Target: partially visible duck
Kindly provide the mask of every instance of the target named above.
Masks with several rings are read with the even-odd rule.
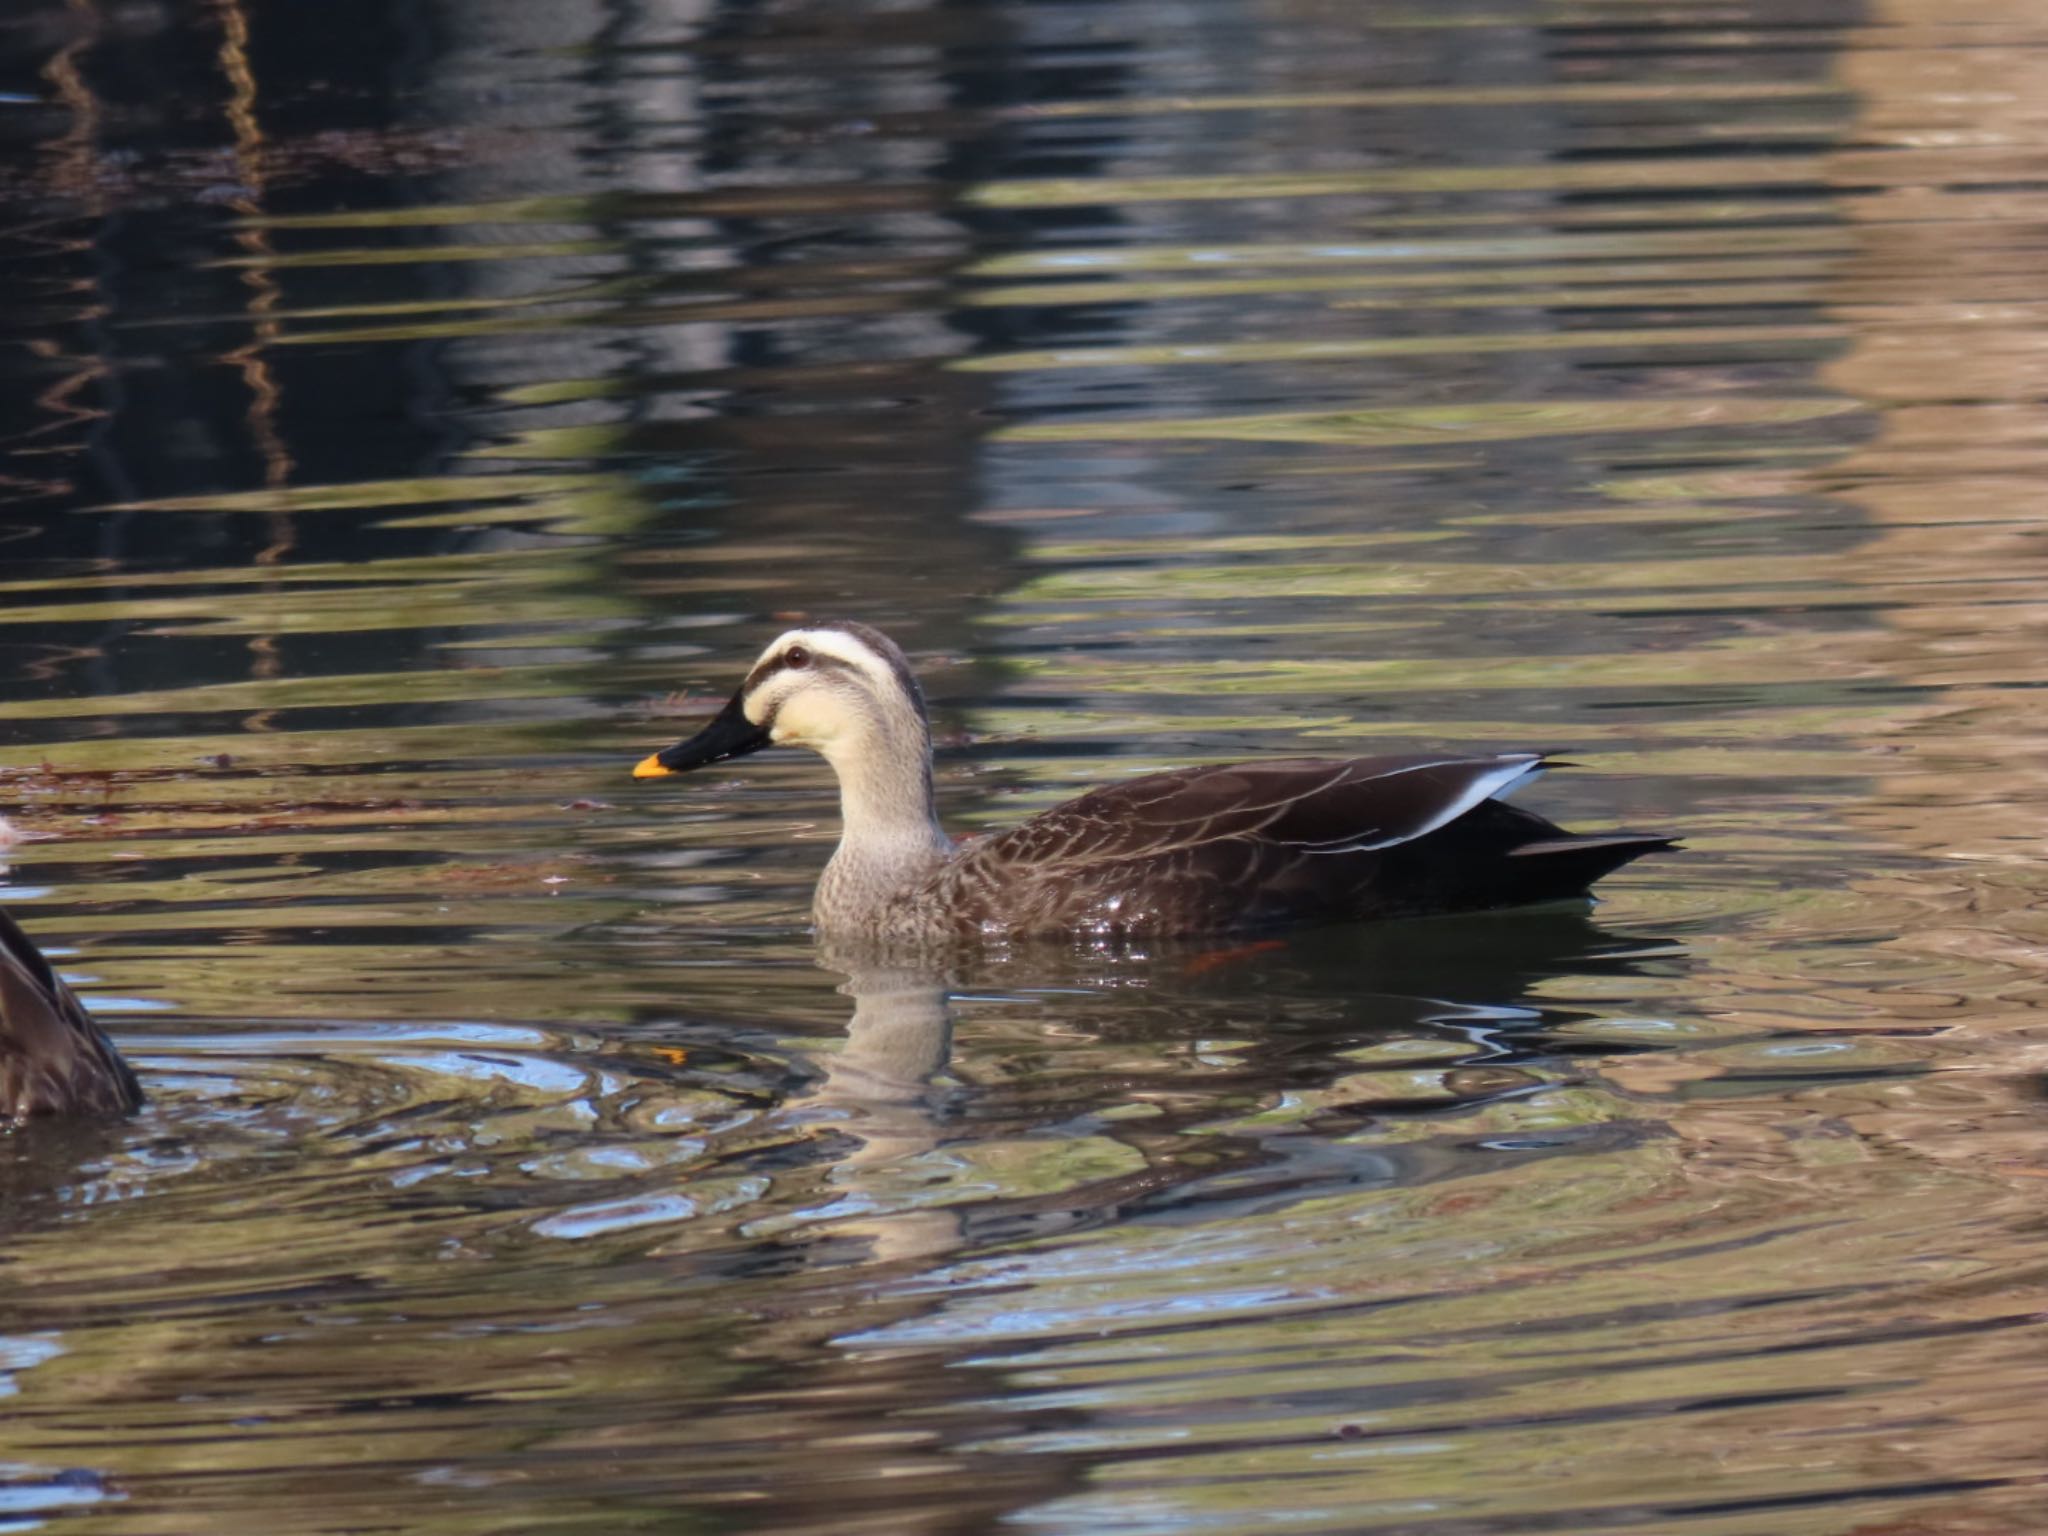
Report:
[[[934,805],[929,724],[921,689],[901,650],[863,623],[829,622],[787,632],[768,646],[723,711],[696,735],[638,763],[635,777],[661,777],[784,744],[810,747],[825,756],[840,780],[843,838],[817,884],[812,915],[821,933],[915,941],[1062,934],[1126,937],[1181,935],[1512,906],[1587,895],[1593,882],[1636,857],[1676,846],[1665,837],[1628,834],[1574,835],[1499,798],[1551,765],[1538,753],[1275,760],[1170,770],[1103,787],[1037,815],[1013,829],[956,845],[940,828]]]
[[[141,1106],[144,1094],[134,1074],[43,955],[9,915],[0,910],[0,1128],[45,1115],[118,1116]]]

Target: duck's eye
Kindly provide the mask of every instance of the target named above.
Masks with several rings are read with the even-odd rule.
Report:
[[[784,665],[792,669],[802,669],[808,667],[812,659],[809,651],[801,645],[793,645],[786,650],[783,657]]]

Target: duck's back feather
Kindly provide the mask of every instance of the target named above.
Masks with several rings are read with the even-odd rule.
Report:
[[[144,1099],[138,1080],[35,945],[5,911],[0,911],[0,1126],[50,1114],[119,1115],[139,1107]]]
[[[1061,931],[1163,935],[1513,905],[1582,894],[1598,876],[1669,841],[1632,836],[1574,837],[1542,818],[1495,800],[1546,765],[1538,753],[1470,757],[1418,756],[1239,763],[1168,771],[1104,787],[966,847],[911,898],[907,912],[944,913],[955,930],[1025,934]]]

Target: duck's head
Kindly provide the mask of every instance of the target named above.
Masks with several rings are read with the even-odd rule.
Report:
[[[923,695],[903,652],[883,634],[861,623],[833,620],[786,632],[767,647],[721,713],[695,735],[640,761],[633,770],[636,779],[665,776],[750,754],[772,745],[804,745],[835,761],[880,739],[893,740],[896,750],[930,751]]]

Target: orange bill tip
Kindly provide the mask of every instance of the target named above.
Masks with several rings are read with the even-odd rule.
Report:
[[[633,766],[633,776],[637,779],[671,776],[673,771],[660,763],[658,754],[651,754]]]

